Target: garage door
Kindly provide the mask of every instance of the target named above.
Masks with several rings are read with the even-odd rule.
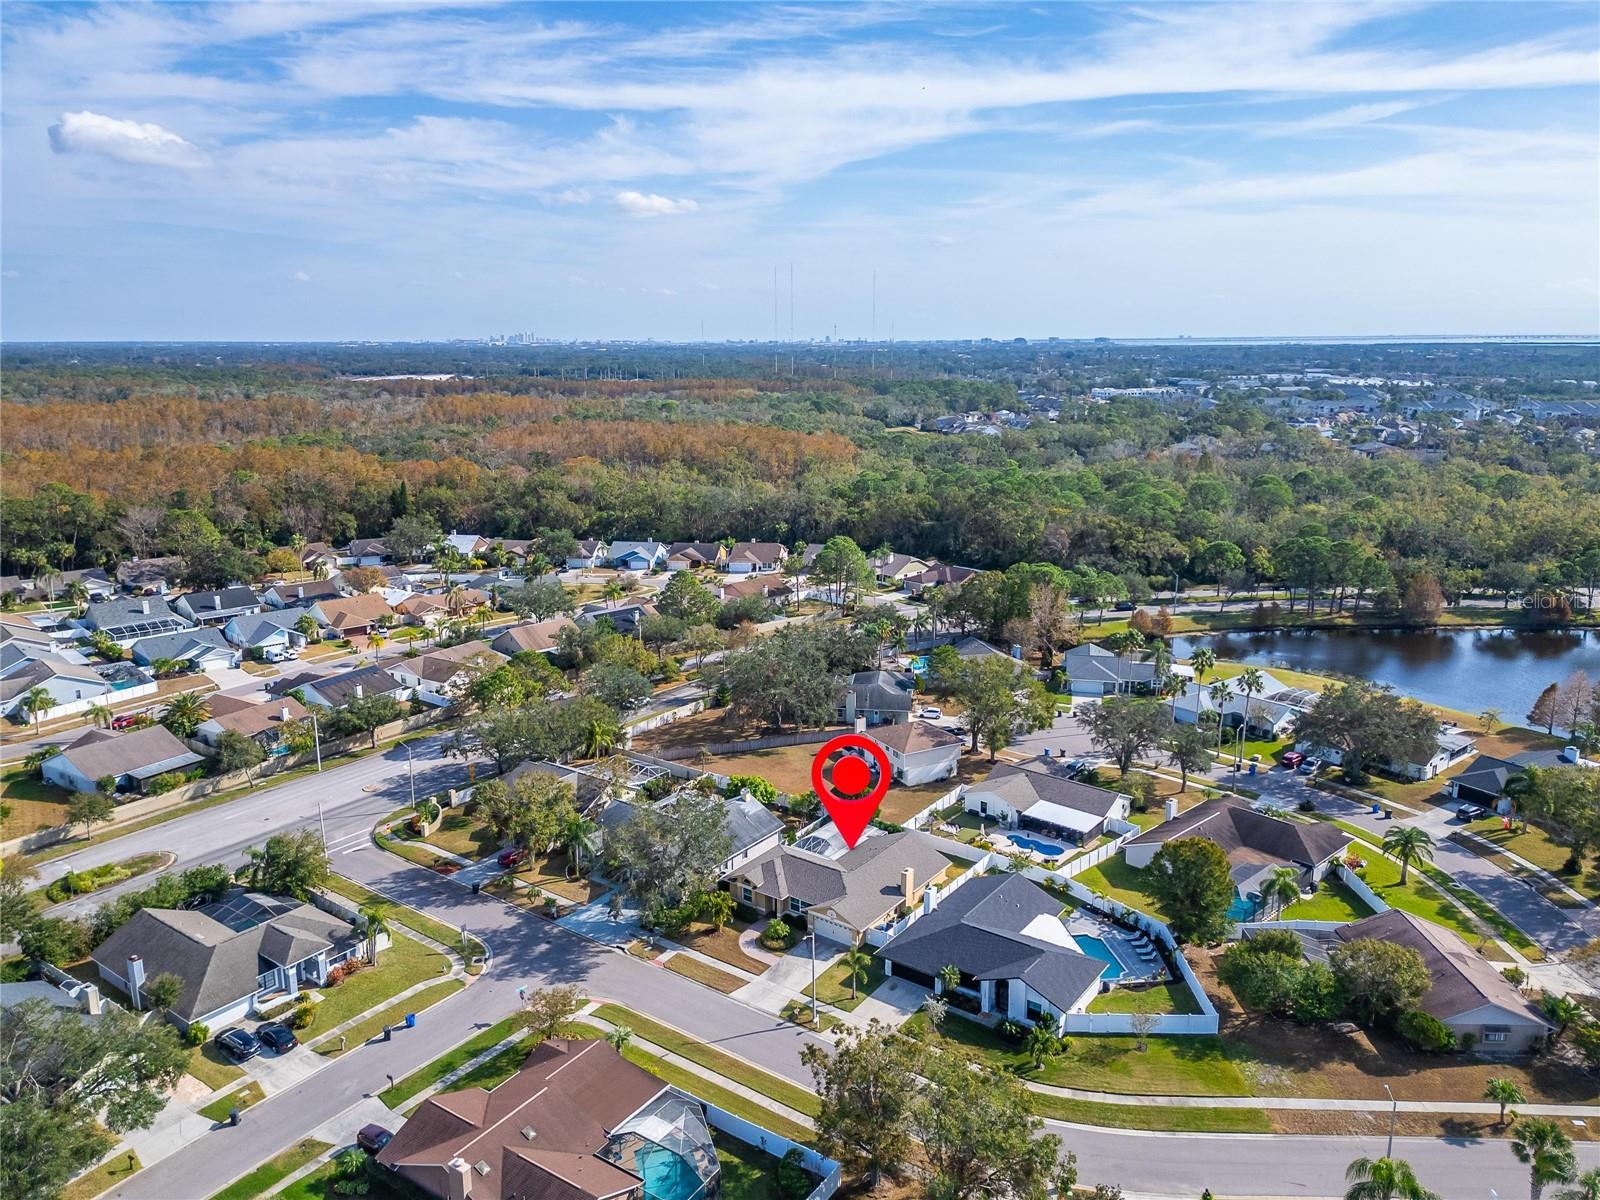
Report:
[[[811,927],[819,939],[826,939],[848,946],[854,944],[855,934],[851,928],[837,921],[827,918],[813,915],[811,919]]]

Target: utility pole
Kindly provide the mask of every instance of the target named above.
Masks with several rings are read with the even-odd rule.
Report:
[[[312,710],[310,714],[313,727],[314,747],[316,759],[316,772],[321,773],[323,769],[320,751],[320,738],[317,715],[315,706],[311,706]]]

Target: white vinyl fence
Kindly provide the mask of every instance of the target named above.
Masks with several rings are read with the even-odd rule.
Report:
[[[807,1171],[821,1180],[805,1200],[828,1200],[838,1189],[841,1173],[840,1164],[808,1147],[801,1145],[732,1114],[701,1099],[709,1123],[713,1128],[780,1159],[792,1149],[798,1149],[801,1153],[802,1164]]]
[[[1338,879],[1353,892],[1376,913],[1388,912],[1391,906],[1374,892],[1359,875],[1341,862],[1336,865],[1336,872]]]
[[[922,810],[905,820],[902,824],[906,829],[923,829],[933,822],[937,815],[952,804],[960,800],[964,794],[965,785],[959,783],[948,792]]]

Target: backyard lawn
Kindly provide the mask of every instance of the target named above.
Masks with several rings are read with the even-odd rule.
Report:
[[[1091,1013],[1155,1014],[1195,1015],[1201,1011],[1198,1003],[1188,987],[1179,981],[1146,988],[1117,987],[1096,996],[1087,1007]]]
[[[885,980],[882,961],[877,955],[870,955],[867,975],[857,986],[856,994],[852,998],[852,987],[847,968],[842,958],[831,966],[818,977],[816,988],[816,994],[819,1001],[847,1011],[853,1010],[859,1003]],[[810,997],[813,991],[808,986],[803,995]]]
[[[365,967],[333,987],[321,989],[322,1001],[313,1007],[314,1017],[312,1024],[298,1034],[302,1041],[308,1041],[336,1027],[418,983],[448,974],[451,968],[448,957],[394,931],[391,946],[380,954],[378,965]]]
[[[1165,913],[1153,896],[1144,890],[1145,872],[1127,865],[1124,853],[1119,853],[1114,857],[1075,876],[1077,881],[1090,889],[1159,919],[1165,920]]]
[[[721,1169],[720,1188],[723,1200],[781,1200],[776,1184],[777,1158],[719,1132],[714,1132],[713,1136]]]
[[[1284,909],[1275,919],[1350,922],[1371,915],[1371,910],[1353,891],[1331,874],[1321,882],[1312,897],[1302,899]]]
[[[36,773],[18,765],[0,772],[0,800],[9,808],[0,827],[0,838],[7,840],[64,824],[69,799],[66,793],[42,782]]]

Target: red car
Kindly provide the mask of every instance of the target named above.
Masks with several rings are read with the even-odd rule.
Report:
[[[520,865],[528,859],[529,853],[526,849],[518,848],[512,848],[501,853],[497,860],[499,865],[504,868],[512,868]]]
[[[1291,750],[1284,753],[1281,760],[1284,766],[1292,769],[1298,767],[1300,763],[1304,760],[1304,755],[1300,752],[1295,750]]]
[[[112,730],[124,730],[145,724],[150,719],[144,712],[120,714],[112,719],[111,726]]]

